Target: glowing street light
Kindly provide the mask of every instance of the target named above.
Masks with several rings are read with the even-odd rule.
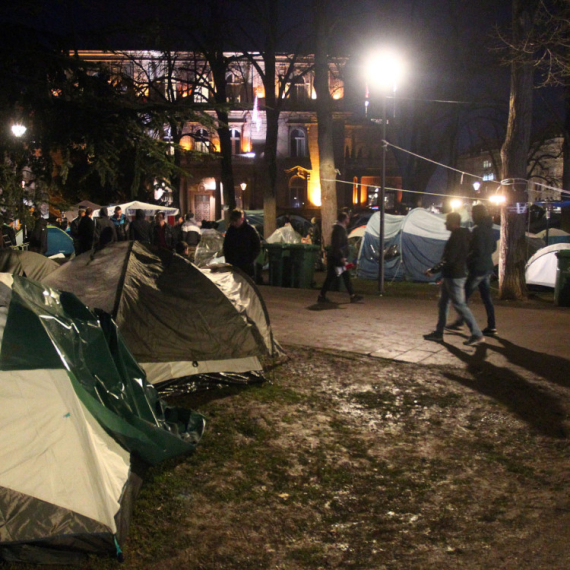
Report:
[[[452,209],[452,211],[454,211],[458,209],[463,205],[463,201],[460,199],[454,199],[450,201],[450,205]]]
[[[473,187],[476,192],[478,192],[481,186],[481,182],[477,181],[476,180],[473,184]]]
[[[496,194],[498,195],[494,195],[489,198],[490,202],[497,206],[504,204],[506,201],[506,196]]]
[[[247,184],[244,182],[243,181],[240,185],[241,190],[242,190],[244,193],[247,187]]]
[[[18,138],[22,137],[25,133],[27,129],[24,125],[20,124],[13,124],[11,127],[12,134]]]
[[[381,296],[384,292],[384,244],[385,222],[386,152],[386,126],[387,122],[386,109],[386,102],[389,92],[394,93],[403,74],[404,66],[401,60],[395,53],[388,51],[381,51],[371,56],[366,65],[366,74],[368,83],[374,85],[380,89],[382,94],[382,178],[379,203],[380,217],[379,246],[379,262],[378,289]]]

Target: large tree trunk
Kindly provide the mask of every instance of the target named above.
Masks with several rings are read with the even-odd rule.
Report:
[[[322,235],[325,246],[330,243],[331,234],[330,229],[336,220],[338,207],[336,185],[336,172],[334,156],[332,107],[329,86],[328,46],[330,28],[326,14],[327,1],[323,0],[315,0],[314,4],[315,12],[315,32],[316,38],[315,61],[315,88],[317,96],[318,143],[319,155],[319,169],[321,193]]]
[[[501,150],[503,191],[507,197],[506,205],[502,209],[499,272],[499,294],[501,299],[525,299],[527,294],[524,271],[526,256],[525,225],[526,213],[517,213],[514,209],[515,203],[527,203],[526,183],[527,177],[527,166],[532,122],[533,76],[534,69],[532,64],[515,61],[511,65],[511,92],[509,106],[509,116],[505,141]],[[528,36],[536,7],[536,0],[513,0],[513,43],[516,45]]]

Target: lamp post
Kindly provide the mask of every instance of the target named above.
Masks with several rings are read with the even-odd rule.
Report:
[[[380,224],[379,233],[379,253],[378,291],[380,295],[384,295],[384,280],[385,274],[384,261],[385,235],[385,205],[386,183],[386,160],[387,144],[386,140],[387,110],[387,99],[389,91],[395,92],[397,84],[402,72],[402,65],[400,59],[391,52],[383,51],[373,56],[368,62],[367,71],[368,81],[380,88],[382,97],[382,113],[381,184],[379,199]]]

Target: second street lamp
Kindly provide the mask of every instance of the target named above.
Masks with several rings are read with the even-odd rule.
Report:
[[[395,92],[403,69],[400,59],[393,53],[385,51],[374,55],[369,61],[367,68],[367,78],[369,83],[376,86],[380,89],[382,97],[382,134],[381,185],[379,199],[380,225],[379,232],[379,258],[378,291],[381,296],[384,292],[384,279],[385,217],[386,171],[386,155],[387,147],[386,136],[387,114],[386,110],[387,104],[387,97]]]

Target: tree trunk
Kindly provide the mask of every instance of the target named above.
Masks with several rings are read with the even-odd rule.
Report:
[[[499,273],[499,295],[501,299],[525,299],[527,294],[524,271],[526,256],[525,226],[526,214],[514,212],[514,203],[527,203],[526,181],[527,177],[527,166],[532,120],[533,82],[533,64],[514,61],[511,65],[511,89],[507,130],[505,141],[501,150],[503,190],[507,197],[506,206],[502,207]],[[526,37],[530,29],[536,6],[536,0],[513,0],[513,43],[516,45]]]
[[[322,236],[325,246],[330,243],[331,234],[330,229],[336,220],[338,207],[336,185],[336,172],[334,156],[332,107],[329,86],[328,48],[330,27],[326,13],[327,2],[322,0],[315,0],[314,5],[316,46],[315,53],[315,88],[317,96],[316,104],[318,127],[319,170],[321,193]]]
[[[570,187],[570,87],[566,87],[565,92],[565,116],[563,132],[564,139],[563,140],[563,164],[562,187],[565,189]]]

